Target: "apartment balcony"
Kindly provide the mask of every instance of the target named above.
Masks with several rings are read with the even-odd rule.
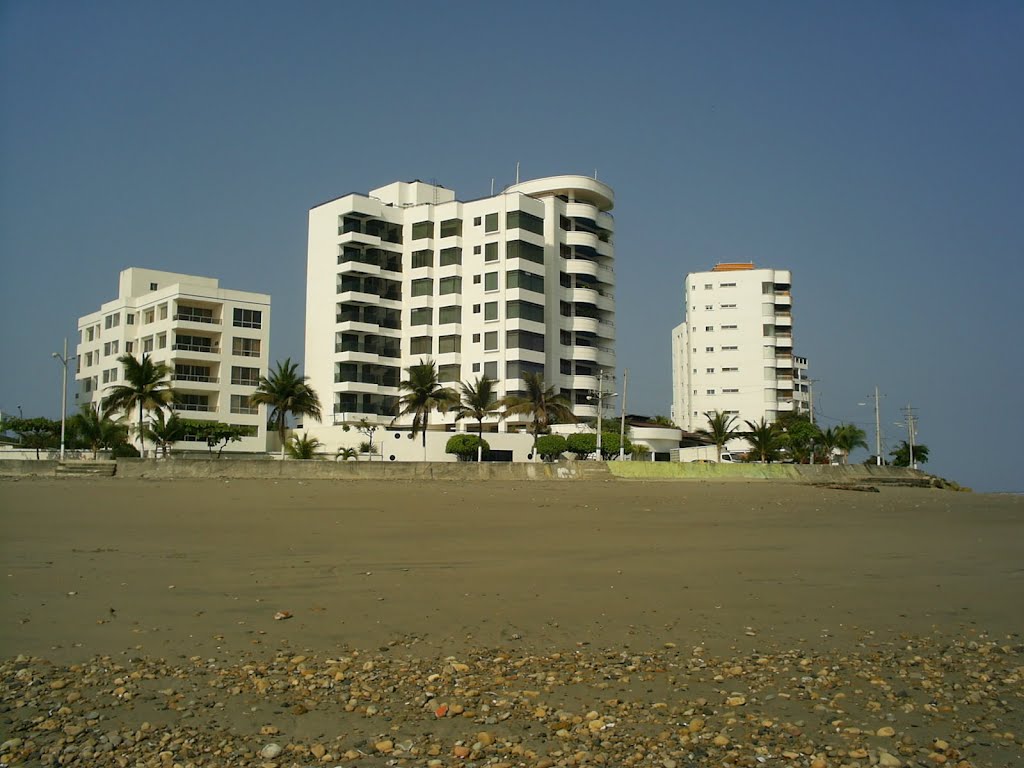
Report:
[[[185,412],[210,413],[215,412],[217,409],[215,405],[207,404],[185,403],[175,403],[171,405],[171,409],[175,411]]]
[[[369,305],[377,306],[380,302],[380,297],[376,294],[364,291],[350,290],[344,290],[339,286],[337,289],[337,297],[339,301],[346,304]]]
[[[793,303],[789,291],[777,291],[774,295],[774,302],[776,306],[783,307],[789,307]]]
[[[596,248],[598,254],[602,256],[611,257],[614,255],[614,247],[611,243],[599,239]]]
[[[382,244],[382,239],[378,236],[371,235],[356,231],[344,232],[343,228],[338,228],[339,236],[338,243],[342,245],[349,244],[363,245],[380,247]]]
[[[574,202],[565,204],[565,216],[572,218],[581,218],[590,220],[596,223],[600,213],[597,206],[588,203]]]
[[[596,234],[589,232],[579,231],[564,232],[565,241],[566,245],[591,248],[596,252],[601,244],[600,240]]]
[[[180,312],[173,315],[172,319],[176,325],[198,329],[208,330],[211,325],[221,326],[222,322],[219,318]]]
[[[599,212],[596,219],[596,222],[599,228],[610,232],[614,232],[614,218],[612,214],[604,212]]]
[[[591,375],[574,374],[566,376],[570,388],[575,389],[589,391],[598,391],[599,384],[597,376]]]
[[[588,259],[578,258],[566,259],[564,266],[567,273],[571,275],[585,275],[600,279],[605,282],[609,282],[600,275],[601,267],[594,261]]]
[[[220,354],[220,346],[215,344],[211,345],[200,345],[179,343],[171,344],[171,350],[177,352],[186,352],[192,354],[197,354],[205,356],[216,356]]]
[[[784,327],[790,329],[791,333],[792,319],[791,315],[787,313],[788,314],[776,314],[774,317],[774,322],[777,328]]]
[[[569,299],[575,303],[583,303],[596,306],[600,295],[596,289],[579,287],[569,289]]]
[[[380,266],[353,259],[341,260],[340,258],[336,269],[338,274],[356,274],[374,276],[380,276],[382,271]]]
[[[598,334],[600,323],[597,318],[580,316],[569,317],[570,323],[569,328],[575,332],[583,332],[587,333]]]
[[[171,373],[171,381],[186,382],[190,385],[195,384],[203,385],[204,384],[215,385],[219,384],[219,378],[210,376],[200,376],[185,374]]]
[[[616,279],[614,270],[608,267],[598,265],[595,275],[600,281],[610,286],[614,286],[616,282]]]
[[[569,358],[575,361],[579,361],[598,362],[601,356],[600,348],[593,346],[570,346],[568,354]]]
[[[398,395],[398,380],[396,379],[392,385],[376,383],[371,377],[369,380],[361,380],[335,381],[335,392],[341,392],[371,394],[388,395]]]
[[[582,404],[572,404],[572,411],[578,419],[592,419],[597,417],[598,411],[596,405]]]

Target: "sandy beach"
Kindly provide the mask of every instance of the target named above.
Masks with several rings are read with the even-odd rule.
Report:
[[[9,764],[148,765],[587,765],[937,765],[1024,765],[1024,500],[917,488],[865,493],[779,483],[228,481],[160,482],[88,479],[0,481],[4,596],[0,651],[3,660],[2,752]]]

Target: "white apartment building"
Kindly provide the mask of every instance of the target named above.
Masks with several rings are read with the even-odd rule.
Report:
[[[776,420],[781,412],[806,411],[810,395],[806,358],[794,357],[791,284],[791,274],[788,270],[756,269],[753,263],[718,264],[712,271],[689,273],[685,286],[685,322],[673,329],[672,342],[673,397],[672,416],[676,424],[688,432],[707,427],[706,412],[723,411],[737,416],[737,427],[745,429],[745,421]]]
[[[116,359],[125,353],[140,358],[144,354],[171,367],[171,382],[178,395],[174,408],[184,418],[222,422],[243,427],[248,434],[241,441],[229,444],[224,451],[265,451],[267,443],[265,407],[254,407],[249,401],[262,376],[268,375],[270,295],[222,289],[217,279],[130,267],[120,273],[118,297],[93,313],[80,317],[77,356],[78,403],[100,402],[110,387],[124,382],[123,366]],[[206,444],[184,441],[175,445],[175,449],[206,449]]]
[[[324,405],[324,425],[305,425],[330,448],[346,442],[340,425],[366,419],[384,426],[393,421],[406,368],[428,358],[436,362],[441,380],[451,386],[485,374],[497,382],[498,397],[523,390],[522,374],[534,371],[569,397],[578,417],[597,415],[592,395],[598,388],[598,373],[615,369],[613,190],[589,176],[564,175],[518,183],[491,197],[459,202],[452,190],[420,182],[396,182],[363,194],[347,194],[309,210],[305,372]],[[456,429],[452,415],[431,414],[431,429]],[[487,431],[506,431],[526,422],[490,420]]]

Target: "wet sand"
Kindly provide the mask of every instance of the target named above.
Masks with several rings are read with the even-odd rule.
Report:
[[[272,481],[157,482],[89,479],[1,481],[3,591],[0,658],[47,659],[57,672],[106,656],[124,660],[211,658],[227,665],[296,654],[327,661],[362,653],[430,659],[577,654],[582,669],[590,653],[668,653],[730,661],[799,652],[839,660],[871,646],[935,651],[972,644],[1003,648],[1001,660],[1010,678],[1021,664],[1024,594],[1024,500],[920,489],[884,489],[876,494],[775,483],[652,483],[616,482],[504,483]],[[972,765],[1012,765],[1021,753],[1023,696],[1019,675],[1004,684],[1012,703],[994,732],[1012,736],[975,749]],[[327,757],[358,766],[363,750],[341,742],[351,734],[309,734],[339,740]],[[387,750],[378,753],[411,765],[454,759],[447,743],[438,757]],[[494,755],[525,766],[560,760],[534,747],[535,754]],[[854,748],[824,756],[827,765],[858,764]],[[635,764],[687,763],[685,754]],[[900,759],[915,759],[925,748],[917,740]],[[487,763],[487,749],[456,758]],[[792,765],[812,765],[816,753],[791,759]],[[233,733],[245,725],[240,715],[225,726]],[[596,706],[580,692],[579,708]],[[378,738],[364,727],[356,740]],[[7,713],[8,730],[23,722]],[[8,678],[5,700],[16,694]]]

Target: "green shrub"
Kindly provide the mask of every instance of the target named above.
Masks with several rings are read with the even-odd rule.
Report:
[[[115,459],[120,458],[140,458],[140,452],[136,447],[128,443],[122,443],[115,445],[111,452],[111,456]]]
[[[567,442],[566,438],[560,435],[543,435],[537,439],[536,446],[536,451],[544,461],[557,461],[567,449]]]
[[[576,459],[583,460],[596,451],[596,434],[590,433],[575,433],[568,436],[566,441],[567,445],[567,450],[575,455]]]
[[[619,454],[620,444],[619,432],[603,432],[601,450],[603,459],[610,459],[617,458]],[[628,437],[625,440],[624,453],[630,453],[632,449],[632,445]]]
[[[455,434],[447,441],[445,453],[457,456],[459,461],[475,461],[478,453],[478,447],[482,445],[483,449],[483,455],[486,456],[489,451],[489,445],[486,440],[482,440],[477,435],[467,434]]]

